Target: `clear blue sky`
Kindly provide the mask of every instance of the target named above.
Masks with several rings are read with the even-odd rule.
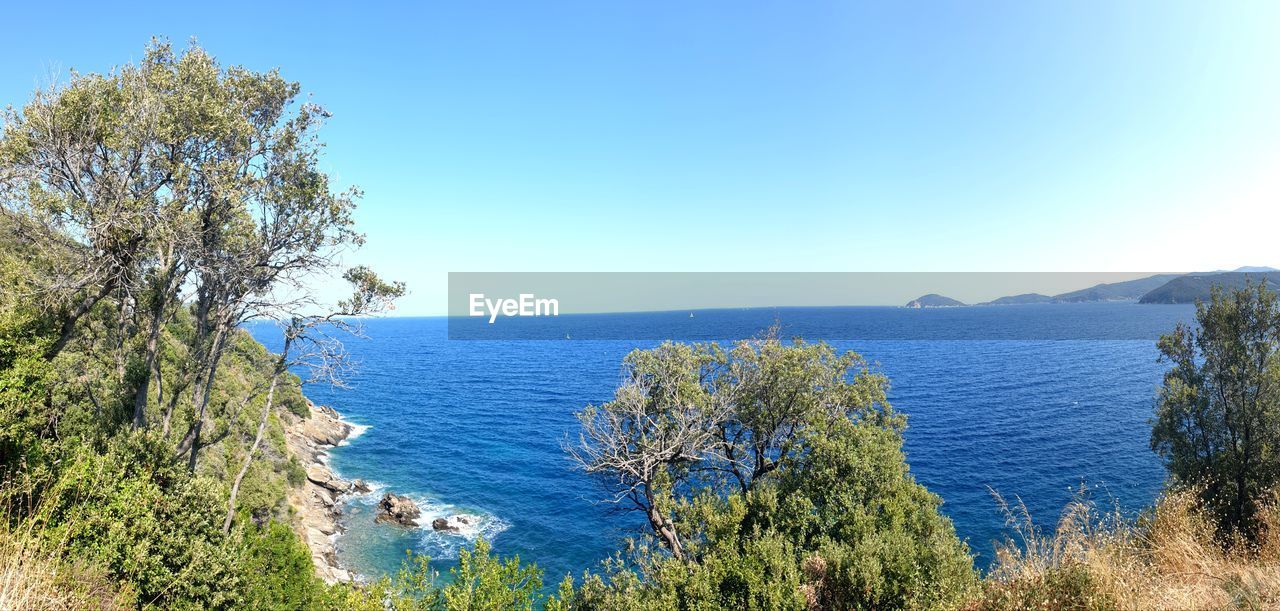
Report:
[[[411,285],[402,313],[443,313],[446,271],[732,271],[1185,270],[1280,264],[1280,69],[1280,3],[1182,2],[604,2],[302,3],[289,7],[261,1],[243,4],[166,2],[132,9],[28,2],[4,9],[8,24],[0,44],[0,103],[19,104],[54,70],[100,71],[139,57],[150,35],[165,35],[180,45],[192,36],[225,63],[280,69],[331,110],[326,164],[342,184],[359,184],[367,193],[358,217],[370,244],[354,258]]]

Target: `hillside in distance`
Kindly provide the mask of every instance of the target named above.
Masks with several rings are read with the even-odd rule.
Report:
[[[1143,278],[1121,282],[1099,284],[1088,288],[1055,295],[1053,301],[1071,303],[1101,301],[1120,301],[1139,300],[1148,293],[1179,277],[1177,274],[1159,274]]]
[[[1037,293],[1027,293],[1001,297],[994,300],[977,304],[982,306],[1001,305],[1021,305],[1051,303],[1072,303],[1118,301],[1136,301],[1149,292],[1178,277],[1178,274],[1158,274],[1152,276],[1121,282],[1099,284],[1086,288],[1050,296]]]
[[[1273,290],[1280,288],[1280,271],[1271,271],[1237,271],[1203,275],[1194,274],[1177,277],[1143,295],[1138,302],[1144,304],[1185,304],[1206,301],[1210,298],[1213,286],[1226,290],[1230,290],[1243,288],[1250,283],[1263,283]]]
[[[1037,293],[1026,293],[1012,296],[1005,296],[988,302],[984,302],[976,305],[1021,305],[1043,303],[1051,303],[1055,301],[1054,297]]]
[[[929,293],[907,303],[904,307],[917,309],[924,308],[953,307],[962,307],[967,305],[963,302],[935,293]]]
[[[1182,274],[1157,274],[1128,281],[1098,284],[1090,287],[1050,296],[1038,293],[1026,293],[1001,297],[990,301],[974,304],[980,306],[1045,304],[1050,303],[1081,303],[1123,301],[1132,301],[1144,304],[1186,304],[1209,299],[1212,287],[1217,286],[1227,290],[1242,288],[1249,282],[1262,282],[1274,289],[1280,286],[1280,270],[1269,267],[1247,266],[1228,271],[1223,270]],[[906,308],[959,307],[967,304],[932,292],[906,304]]]

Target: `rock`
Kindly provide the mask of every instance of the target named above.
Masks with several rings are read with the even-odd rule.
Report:
[[[349,435],[349,426],[339,423],[331,428],[325,429],[318,429],[313,437],[316,442],[323,445],[336,446]]]
[[[360,479],[357,479],[352,482],[352,493],[365,494],[371,492],[372,490],[371,486],[364,480]]]
[[[334,477],[331,471],[321,465],[311,465],[306,471],[308,480],[315,484],[336,494],[344,494],[348,492],[352,489],[352,484],[344,480]]]
[[[357,576],[340,567],[338,558],[334,551],[334,537],[343,530],[337,521],[341,506],[339,496],[352,492],[353,484],[336,477],[324,462],[325,457],[324,446],[337,445],[351,430],[332,409],[316,406],[308,401],[310,412],[307,417],[285,416],[285,439],[288,449],[306,468],[306,479],[301,486],[291,489],[288,494],[290,504],[296,512],[295,527],[310,550],[317,576],[329,584],[353,580]]]
[[[473,516],[460,514],[446,517],[437,518],[432,521],[432,530],[456,533],[463,531],[467,527],[471,527],[478,524],[478,519]]]
[[[379,522],[390,522],[409,527],[417,527],[416,520],[421,516],[421,512],[417,505],[409,498],[390,493],[386,493],[379,502],[378,507],[379,512],[374,521]]]
[[[305,419],[301,424],[301,434],[314,443],[323,446],[336,446],[350,434],[351,426],[341,420],[337,412],[326,406],[316,406],[312,404],[311,417]]]

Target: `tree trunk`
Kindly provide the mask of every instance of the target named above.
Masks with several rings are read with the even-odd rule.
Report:
[[[147,373],[141,381],[135,395],[133,419],[133,426],[140,429],[146,427],[146,410],[150,381],[153,370],[157,368],[156,363],[160,332],[163,325],[161,320],[162,314],[153,310],[151,324],[147,341],[144,362]]]
[[[200,444],[200,437],[211,392],[222,350],[222,345],[227,332],[225,325],[219,324],[210,345],[210,349],[206,357],[208,361],[207,367],[203,372],[203,380],[198,380],[193,389],[193,405],[195,409],[195,419],[192,430],[188,437],[190,441],[190,451],[188,466],[190,472],[195,472]]]
[[[1241,456],[1241,463],[1238,468],[1236,475],[1237,492],[1235,505],[1236,523],[1237,528],[1252,536],[1253,524],[1246,522],[1246,507],[1253,501],[1253,494],[1247,488],[1247,478],[1249,471],[1253,452],[1251,428],[1246,420],[1243,433],[1243,446]]]
[[[150,309],[150,327],[145,352],[144,362],[147,375],[143,377],[135,394],[133,424],[134,428],[146,428],[146,407],[151,377],[154,368],[158,379],[159,371],[157,360],[160,335],[166,321],[165,313],[174,291],[173,285],[178,279],[176,264],[170,262],[166,268]]]
[[[77,322],[86,314],[102,299],[115,289],[116,282],[113,276],[102,285],[97,293],[86,296],[64,319],[59,333],[59,337],[45,353],[45,359],[52,360],[61,352],[74,335]]]
[[[190,386],[189,376],[185,375],[178,383],[170,382],[169,397],[163,420],[163,437],[167,439],[172,429],[172,417],[181,398],[181,392]],[[158,402],[163,403],[163,397],[165,392],[165,386],[161,362],[157,361],[155,371],[157,387]]]
[[[288,340],[273,373],[262,414],[253,442],[247,452],[242,465],[233,482],[230,493],[227,512],[224,522],[223,529],[224,534],[229,533],[235,513],[236,501],[241,484],[249,469],[254,455],[260,444],[271,413],[273,408],[274,393],[280,376],[285,366],[288,349]]]
[[[646,512],[647,517],[656,535],[677,560],[684,560],[684,554],[680,540],[670,520],[657,509],[651,494],[646,488],[645,496],[648,506]]]
[[[117,337],[114,357],[117,382],[122,384],[125,380],[127,365],[127,353],[129,334],[128,324],[129,312],[127,291],[122,288],[118,293],[118,305],[116,328]]]

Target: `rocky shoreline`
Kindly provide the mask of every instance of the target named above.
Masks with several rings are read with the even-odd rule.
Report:
[[[341,496],[352,493],[368,492],[368,487],[358,480],[351,482],[338,478],[326,464],[327,452],[350,436],[354,427],[331,408],[315,405],[309,401],[310,418],[288,416],[284,425],[286,446],[299,460],[307,472],[303,485],[289,489],[288,500],[295,514],[294,528],[309,548],[319,577],[329,584],[354,580],[354,575],[340,565],[337,556],[335,542],[342,529],[337,521],[341,513]]]
[[[339,522],[345,495],[371,493],[370,485],[361,480],[344,480],[335,475],[327,463],[328,452],[351,436],[356,426],[343,420],[340,414],[328,406],[318,406],[308,400],[309,417],[303,418],[290,414],[284,416],[284,431],[287,448],[300,462],[307,473],[302,485],[289,489],[288,500],[294,515],[293,527],[309,549],[318,576],[329,584],[356,581],[357,575],[341,566],[336,553],[336,540],[343,530]],[[408,497],[386,492],[376,506],[375,522],[406,528],[420,528],[423,515],[416,502]],[[432,530],[459,535],[475,532],[482,525],[482,517],[470,514],[459,513],[435,517],[430,523]]]

